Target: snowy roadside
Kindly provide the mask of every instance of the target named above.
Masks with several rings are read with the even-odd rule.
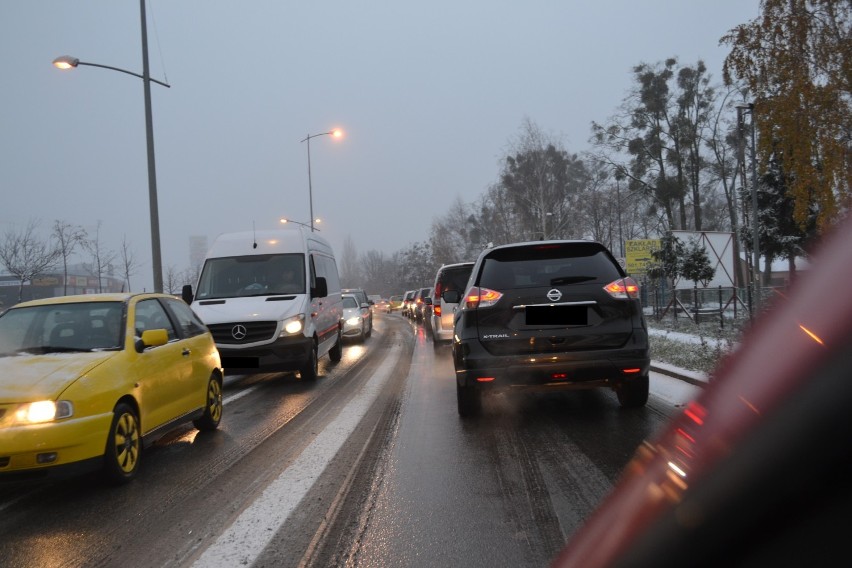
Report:
[[[710,376],[707,372],[685,369],[665,362],[652,359],[651,367],[653,371],[682,380],[694,385],[701,386],[707,386]],[[649,328],[648,331],[649,335],[660,337],[674,342],[685,343],[696,345],[706,345],[712,348],[724,349],[727,345],[724,341],[712,338],[702,337],[695,335],[663,329]]]

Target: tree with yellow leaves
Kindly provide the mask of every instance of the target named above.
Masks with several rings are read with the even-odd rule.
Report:
[[[760,163],[765,166],[773,156],[780,162],[789,184],[786,191],[794,201],[794,218],[803,225],[816,210],[817,224],[824,229],[846,208],[852,182],[852,0],[761,0],[761,17],[732,29],[719,43],[731,45],[732,50],[725,60],[723,72],[726,84],[730,85],[736,80],[744,81],[754,99],[753,116],[759,138],[758,153]]]

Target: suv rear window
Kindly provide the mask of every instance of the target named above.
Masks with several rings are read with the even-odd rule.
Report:
[[[496,250],[484,259],[482,271],[479,280],[479,286],[497,290],[531,287],[541,287],[580,283],[593,283],[598,282],[605,284],[622,277],[620,269],[601,244],[591,243],[572,243],[517,247]]]
[[[463,293],[472,269],[473,263],[466,265],[442,269],[438,277],[438,281],[436,285],[436,296],[440,296],[444,291],[456,291]]]

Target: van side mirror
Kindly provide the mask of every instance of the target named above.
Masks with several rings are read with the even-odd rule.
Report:
[[[191,304],[194,298],[192,290],[192,286],[187,284],[182,287],[182,291],[181,296],[183,300],[187,305]]]
[[[444,302],[451,303],[459,303],[460,299],[460,293],[456,290],[447,290],[442,293],[442,298]]]
[[[324,297],[328,296],[328,291],[327,282],[325,277],[316,277],[316,286],[311,289],[311,298]]]

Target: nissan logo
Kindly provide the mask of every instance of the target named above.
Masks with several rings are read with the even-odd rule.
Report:
[[[241,324],[237,324],[231,329],[231,333],[233,338],[239,341],[243,340],[247,335],[247,330],[245,326]]]
[[[555,289],[551,289],[546,295],[548,299],[552,301],[552,302],[556,302],[560,300],[562,296],[562,294],[559,290]]]

